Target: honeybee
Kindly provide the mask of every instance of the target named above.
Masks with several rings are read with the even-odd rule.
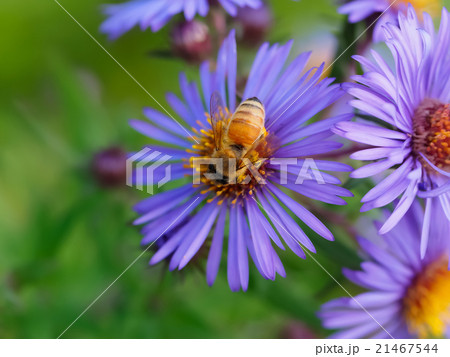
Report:
[[[215,147],[212,157],[213,158],[222,160],[222,165],[209,165],[207,172],[221,176],[215,183],[223,185],[239,183],[244,179],[246,171],[249,169],[247,163],[252,161],[253,166],[257,169],[261,166],[264,161],[254,157],[254,150],[267,133],[265,129],[265,111],[264,106],[260,100],[255,97],[247,99],[241,103],[233,114],[229,120],[222,98],[218,92],[214,92],[211,97],[210,108],[210,115]]]

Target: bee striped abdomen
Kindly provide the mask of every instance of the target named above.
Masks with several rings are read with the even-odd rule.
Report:
[[[236,111],[231,119],[228,130],[228,138],[235,143],[247,147],[253,144],[259,137],[263,131],[265,119],[265,112],[264,107],[260,101],[256,98],[250,98],[240,104]]]

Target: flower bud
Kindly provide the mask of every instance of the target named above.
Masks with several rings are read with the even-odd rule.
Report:
[[[94,156],[91,169],[94,176],[100,185],[104,187],[111,187],[125,185],[126,177],[126,161],[127,157],[125,152],[120,147],[112,147],[99,152]]]
[[[194,19],[193,21],[184,21],[174,26],[171,33],[172,51],[178,56],[191,63],[197,63],[209,58],[212,52],[212,43],[209,28],[203,23]]]
[[[242,28],[242,36],[241,40],[245,43],[249,45],[254,45],[259,43],[263,41],[268,31],[272,25],[272,14],[270,10],[267,5],[263,4],[262,6],[256,9],[248,7],[239,8],[238,13],[236,19],[241,24]]]

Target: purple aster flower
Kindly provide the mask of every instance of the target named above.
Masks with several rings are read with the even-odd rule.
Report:
[[[380,234],[388,232],[396,225],[411,205],[417,196],[426,199],[426,208],[422,236],[422,254],[425,253],[432,218],[434,214],[431,208],[432,201],[438,201],[444,210],[446,218],[450,220],[450,51],[450,31],[448,10],[443,9],[440,29],[436,34],[431,18],[424,13],[424,23],[422,27],[413,8],[409,7],[407,16],[399,14],[399,26],[387,24],[385,28],[386,42],[394,58],[394,69],[390,68],[383,56],[374,51],[372,61],[360,56],[355,57],[365,69],[364,75],[353,77],[357,84],[348,84],[348,92],[357,99],[350,102],[353,107],[380,120],[384,127],[363,122],[359,123],[348,122],[338,123],[335,131],[346,138],[372,147],[355,153],[350,157],[357,160],[377,161],[357,169],[350,175],[354,178],[363,178],[383,173],[391,168],[393,171],[364,196],[361,211],[366,211],[389,204],[402,195],[393,213],[381,228]]]
[[[398,24],[398,13],[406,13],[408,4],[411,4],[419,14],[425,11],[432,14],[438,13],[441,6],[441,0],[352,0],[339,8],[339,13],[348,15],[350,23],[355,23],[372,16],[379,16],[382,14],[381,18],[378,20],[374,27],[374,41],[384,41],[384,36],[382,28],[386,23]]]
[[[214,71],[207,61],[200,66],[200,87],[194,82],[189,82],[183,72],[180,77],[182,99],[173,94],[167,94],[167,100],[173,110],[191,129],[186,129],[167,116],[148,107],[143,112],[151,122],[132,120],[130,125],[142,134],[173,147],[151,146],[147,147],[171,156],[173,160],[155,169],[152,183],[160,179],[170,164],[173,180],[178,187],[150,197],[136,205],[135,209],[141,216],[134,223],[143,226],[143,245],[148,245],[162,237],[164,241],[150,261],[152,265],[168,258],[170,270],[182,269],[207,242],[207,237],[211,236],[209,253],[206,266],[207,284],[212,285],[218,272],[223,246],[228,246],[227,270],[229,285],[233,291],[247,290],[249,275],[249,255],[264,278],[274,280],[277,273],[285,277],[285,271],[273,245],[284,251],[286,245],[301,258],[306,258],[304,249],[315,252],[313,244],[294,218],[296,217],[325,239],[333,241],[333,235],[321,221],[279,187],[281,183],[286,189],[307,197],[332,204],[343,205],[347,203],[339,196],[351,196],[350,191],[336,185],[341,181],[324,171],[352,171],[348,165],[316,159],[317,172],[323,176],[323,182],[318,181],[310,174],[301,173],[303,165],[309,157],[340,148],[342,144],[329,139],[333,136],[331,129],[336,122],[350,119],[351,115],[345,114],[307,125],[309,120],[343,95],[343,90],[329,78],[321,79],[324,65],[313,68],[303,74],[310,53],[303,53],[286,66],[292,42],[282,45],[263,44],[257,54],[243,92],[243,98],[257,97],[266,110],[265,137],[251,152],[250,159],[257,173],[245,182],[227,184],[208,179],[203,174],[197,184],[192,180],[195,159],[210,158],[216,150],[209,116],[212,93],[219,92],[224,100],[223,119],[229,119],[236,108],[236,80],[237,64],[235,35],[233,30],[222,44]],[[299,159],[285,170],[269,158],[294,158]],[[296,184],[298,178],[304,179],[302,185]]]
[[[450,224],[445,218],[440,206],[434,202],[435,222],[432,228],[432,233],[435,238],[430,244],[423,260],[420,253],[420,227],[424,218],[422,207],[416,202],[393,230],[384,236],[376,236],[371,239],[360,238],[359,243],[368,260],[361,264],[361,271],[343,270],[344,275],[354,283],[368,290],[353,298],[344,297],[333,300],[323,305],[319,314],[324,326],[338,331],[330,337],[334,338],[413,338],[450,337],[450,273],[448,266],[450,247],[448,239]],[[376,227],[380,227],[381,223],[376,222]]]
[[[157,32],[174,16],[179,13],[183,13],[187,21],[191,21],[197,14],[204,17],[209,13],[209,0],[134,0],[123,3],[107,5],[104,8],[104,13],[109,17],[101,26],[100,31],[108,35],[110,39],[116,39],[138,24],[142,31],[150,27],[153,32]],[[236,16],[239,7],[248,6],[252,8],[258,8],[262,4],[261,0],[218,0],[218,2],[231,16]]]

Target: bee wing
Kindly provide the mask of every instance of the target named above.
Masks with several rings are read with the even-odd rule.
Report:
[[[223,100],[220,94],[216,90],[212,95],[210,101],[210,116],[212,129],[214,137],[215,147],[217,151],[220,148],[222,140],[222,136],[225,125],[224,121],[226,114],[226,108]]]

